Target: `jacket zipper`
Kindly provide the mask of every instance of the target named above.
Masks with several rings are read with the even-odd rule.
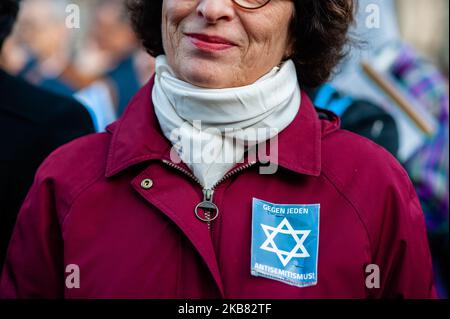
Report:
[[[245,170],[255,165],[258,161],[253,161],[247,164],[233,170],[228,173],[222,178],[212,187],[210,189],[204,188],[199,179],[194,175],[190,172],[167,160],[162,160],[163,163],[183,173],[189,177],[202,187],[204,198],[203,202],[200,202],[197,206],[195,212],[197,217],[208,225],[208,230],[211,230],[211,222],[215,220],[219,216],[219,212],[218,207],[214,204],[213,199],[214,192],[217,187],[225,181],[236,174]],[[209,212],[205,212],[205,218],[203,219],[198,216],[197,209],[201,206],[211,209],[211,210],[216,209],[217,211],[214,217]]]

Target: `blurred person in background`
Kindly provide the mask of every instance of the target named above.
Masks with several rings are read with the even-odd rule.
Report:
[[[2,48],[2,53],[0,56],[0,68],[12,75],[17,75],[23,68],[28,61],[29,55],[27,51],[21,44],[18,38],[13,30],[11,35],[4,41]]]
[[[18,73],[18,76],[22,77],[31,83],[51,91],[69,96],[73,94],[75,90],[74,84],[69,77],[69,70],[71,62],[72,42],[72,37],[71,30],[65,26],[66,15],[65,10],[67,3],[65,0],[24,0],[18,20],[16,36],[19,43],[25,50],[28,54],[28,58],[25,64]]]
[[[151,76],[154,70],[154,60],[141,49],[138,41],[131,27],[124,0],[101,0],[94,4],[94,17],[91,23],[85,42],[89,47],[88,51],[92,53],[97,51],[94,55],[101,60],[106,69],[99,79],[75,95],[90,111],[94,119],[95,126],[98,131],[103,131],[106,126],[122,115],[131,98]],[[83,55],[83,49],[79,52]]]
[[[105,127],[121,115],[130,99],[150,77],[154,70],[154,60],[141,49],[129,22],[124,0],[100,0],[90,1],[81,5],[82,13],[80,29],[70,29],[65,26],[67,0],[25,0],[17,24],[17,30],[6,44],[3,63],[8,70],[43,88],[66,95],[74,95],[88,110],[93,120],[96,131],[103,131]]]
[[[31,185],[37,168],[50,153],[60,146],[74,139],[93,132],[93,125],[88,113],[83,106],[72,99],[60,96],[33,86],[21,79],[11,76],[0,68],[0,265],[3,265],[7,248],[15,221],[21,205]],[[5,40],[12,30],[19,8],[19,0],[1,0],[0,5],[0,49]]]

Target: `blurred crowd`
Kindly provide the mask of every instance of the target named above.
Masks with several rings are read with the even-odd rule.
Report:
[[[24,0],[14,31],[5,43],[0,58],[0,66],[11,74],[21,76],[33,84],[64,95],[74,95],[88,106],[97,122],[95,127],[100,131],[111,121],[121,114],[130,98],[152,75],[154,62],[152,57],[142,51],[129,23],[125,0]],[[398,31],[403,39],[432,61],[444,75],[448,75],[448,0],[433,0],[431,6],[428,0],[396,0],[396,20]],[[381,30],[387,36],[393,33],[394,28],[389,20],[392,13],[383,11],[380,15]],[[368,5],[387,1],[362,1],[359,11],[369,14]],[[79,26],[69,26],[68,22],[72,14],[79,15]],[[69,4],[75,4],[79,9],[78,13],[67,10]],[[367,41],[368,34],[359,34],[356,40]],[[422,17],[419,29],[417,25],[417,16],[419,12]],[[101,107],[105,102],[109,107]],[[382,33],[376,30],[370,33]]]
[[[344,127],[370,138],[392,152],[404,165],[414,183],[422,203],[426,217],[439,292],[442,297],[448,297],[448,112],[448,68],[449,63],[448,18],[449,2],[445,0],[360,0],[359,12],[353,35],[359,43],[352,48],[348,57],[329,84],[309,91],[316,105],[329,109],[341,116]],[[155,60],[143,51],[130,26],[124,0],[24,0],[13,32],[4,44],[0,58],[0,68],[46,90],[77,99],[90,114],[95,131],[101,132],[123,113],[130,99],[153,74]],[[379,27],[367,28],[367,20],[374,11],[369,10],[372,3],[380,5]],[[69,4],[76,4],[79,9],[80,26],[68,27],[67,17],[78,12],[67,10]],[[419,119],[410,116],[412,112],[419,115]],[[413,110],[409,113],[404,110],[408,107]]]
[[[139,44],[129,23],[127,11],[123,0],[68,1],[64,0],[24,0],[22,4],[16,26],[12,34],[5,43],[0,61],[1,67],[10,73],[21,77],[38,86],[57,93],[70,96],[74,95],[88,107],[95,121],[96,130],[101,131],[108,124],[120,116],[129,100],[136,92],[153,74],[153,59],[139,48]],[[69,4],[76,4],[79,10],[70,11]],[[71,25],[78,20],[80,25]]]

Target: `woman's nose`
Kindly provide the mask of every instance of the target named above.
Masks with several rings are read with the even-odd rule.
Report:
[[[208,23],[213,24],[217,23],[220,21],[229,21],[234,18],[235,12],[235,8],[232,0],[200,0],[197,9],[197,15],[205,19]]]

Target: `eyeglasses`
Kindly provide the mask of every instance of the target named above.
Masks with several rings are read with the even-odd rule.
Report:
[[[268,4],[271,0],[232,0],[235,4],[242,8],[250,10],[260,9],[261,8]]]

